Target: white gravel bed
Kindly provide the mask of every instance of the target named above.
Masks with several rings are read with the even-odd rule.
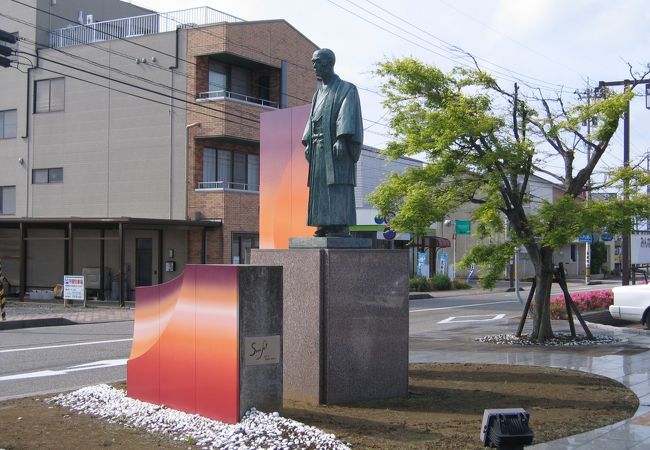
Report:
[[[555,338],[547,340],[542,344],[530,339],[529,335],[522,334],[520,338],[512,334],[505,334],[484,336],[474,339],[479,342],[505,345],[528,346],[553,347],[564,346],[584,346],[621,343],[624,339],[610,336],[598,336],[594,335],[594,340],[589,340],[585,335],[579,335],[572,337],[570,333],[555,333]]]
[[[51,398],[47,401],[82,413],[99,417],[110,422],[144,429],[153,433],[164,433],[172,435],[175,439],[193,443],[201,449],[273,449],[277,450],[292,449],[350,449],[348,445],[336,439],[334,435],[326,433],[314,427],[281,417],[277,412],[268,414],[252,409],[247,412],[239,424],[229,425],[194,414],[190,414],[162,406],[144,402],[127,397],[125,392],[104,384],[84,388]]]

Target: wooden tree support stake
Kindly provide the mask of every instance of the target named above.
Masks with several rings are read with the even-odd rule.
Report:
[[[572,336],[576,337],[573,321],[570,310],[573,309],[573,312],[583,328],[588,339],[593,340],[594,338],[589,328],[583,318],[577,306],[573,301],[570,295],[566,281],[563,264],[560,263],[556,272],[559,284],[564,294],[565,302],[570,326],[572,334]]]
[[[534,278],[532,284],[524,309],[522,314],[517,332],[515,337],[521,337],[523,330],[530,308],[535,291],[536,287],[536,281]]]

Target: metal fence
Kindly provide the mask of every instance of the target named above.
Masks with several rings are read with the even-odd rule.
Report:
[[[89,15],[86,19],[88,23],[50,31],[50,47],[59,48],[125,38],[154,34],[176,30],[178,28],[190,28],[203,25],[225,22],[244,22],[239,18],[208,7],[199,7],[164,13],[157,13],[98,22],[93,22]]]
[[[222,90],[218,91],[199,92],[197,101],[202,102],[226,98],[236,100],[247,103],[251,103],[277,109],[279,105],[275,102],[268,100],[254,97],[243,94]]]
[[[244,191],[259,192],[259,184],[250,184],[233,182],[219,181],[213,181],[209,182],[198,182],[198,190],[235,190]]]

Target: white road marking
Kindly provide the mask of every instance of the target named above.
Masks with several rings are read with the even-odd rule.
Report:
[[[452,309],[464,308],[480,306],[489,305],[501,304],[510,303],[519,303],[516,299],[511,301],[488,302],[484,303],[474,304],[455,306],[445,307],[434,308],[422,309],[410,310],[409,313],[413,313],[431,311],[443,310]]]
[[[506,314],[498,314],[494,315],[480,315],[458,316],[453,316],[438,322],[438,324],[455,323],[481,322],[493,321],[500,320],[506,317]],[[477,317],[482,317],[482,319],[477,319]],[[465,319],[470,318],[472,319]]]
[[[127,359],[117,359],[115,360],[105,360],[73,366],[60,370],[46,370],[34,372],[31,372],[0,377],[0,381],[20,380],[21,379],[45,377],[64,375],[74,372],[111,367],[126,365]]]
[[[123,342],[132,341],[132,338],[128,338],[124,339],[120,339],[100,341],[95,341],[65,344],[45,346],[33,347],[0,350],[0,353],[20,352],[25,351],[39,350],[48,349],[70,347],[76,346],[95,345],[109,343]]]

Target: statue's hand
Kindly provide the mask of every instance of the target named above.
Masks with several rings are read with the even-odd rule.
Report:
[[[343,139],[337,139],[337,140],[334,144],[333,148],[333,152],[336,159],[343,159],[347,153],[347,142]]]
[[[309,161],[310,161],[310,147],[308,146],[306,146],[304,151],[306,160]]]

